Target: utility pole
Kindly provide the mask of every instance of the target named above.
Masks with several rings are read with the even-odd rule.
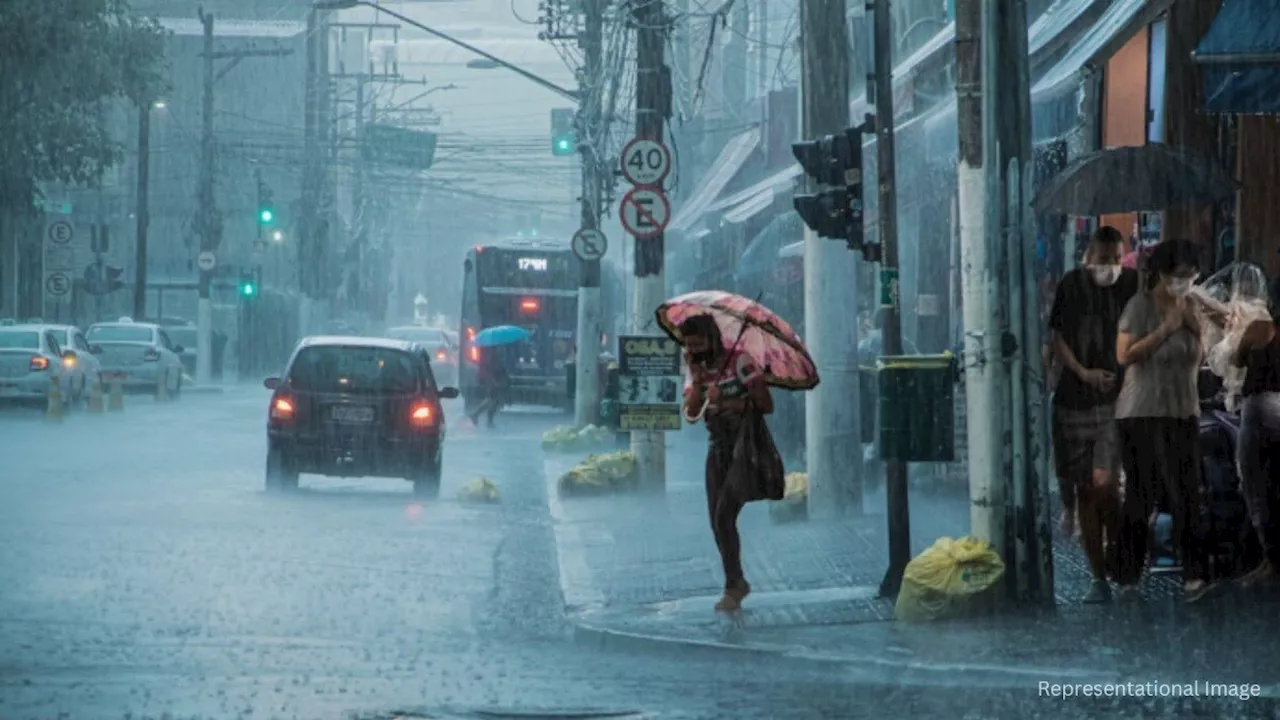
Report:
[[[663,58],[669,24],[661,0],[637,0],[631,8],[636,29],[636,138],[664,143],[664,125],[671,113],[671,77]],[[635,241],[633,329],[638,334],[660,334],[654,313],[665,298],[664,260],[665,250],[664,234],[660,231],[654,237]],[[637,472],[642,484],[657,492],[665,492],[666,470],[665,435],[662,431],[631,432],[632,451],[637,459]],[[657,185],[658,192],[665,192],[665,181]]]
[[[771,86],[769,74],[769,59],[768,4],[769,0],[758,0],[755,11],[756,27],[758,87],[759,92],[761,97],[766,97]]]
[[[135,270],[135,281],[133,291],[133,303],[132,317],[141,320],[147,316],[146,309],[149,208],[150,125],[153,103],[149,100],[139,101],[137,179],[135,219],[136,217]],[[98,258],[98,265],[101,273],[101,258]]]
[[[324,266],[325,246],[321,233],[318,203],[322,163],[319,140],[320,118],[319,73],[320,47],[322,42],[327,42],[327,31],[322,30],[317,10],[308,12],[306,44],[306,64],[304,102],[304,153],[301,183],[301,218],[298,242],[298,261],[300,288],[302,292],[299,315],[299,334],[304,335],[312,334],[317,324],[315,303],[322,298],[321,270]]]
[[[966,402],[971,525],[972,535],[991,544],[1003,557],[1005,548],[1004,521],[1006,512],[1003,477],[1001,416],[1004,406],[1000,374],[1002,329],[999,322],[1000,292],[991,251],[987,239],[987,192],[985,165],[989,146],[995,146],[993,117],[996,95],[992,82],[1000,49],[992,36],[984,34],[987,3],[982,0],[957,0],[956,13],[958,160],[958,182],[963,328],[963,350]]]
[[[893,92],[892,85],[893,51],[891,0],[874,0],[874,77],[877,142],[877,167],[879,239],[882,253],[880,275],[880,307],[883,317],[882,340],[882,354],[886,356],[902,355],[899,291],[899,280]],[[889,566],[880,588],[881,596],[895,597],[900,587],[904,571],[911,558],[911,545],[907,466],[904,460],[889,458],[885,462],[889,556]]]
[[[355,219],[354,227],[355,237],[353,238],[356,266],[354,270],[356,281],[356,295],[352,300],[358,308],[368,312],[371,308],[371,289],[366,281],[366,259],[368,252],[367,246],[369,217],[366,213],[365,192],[365,173],[366,169],[365,156],[362,145],[365,139],[365,109],[366,87],[369,81],[369,75],[361,74],[356,79],[355,109],[354,127],[357,145],[361,149],[357,152],[355,161],[352,186],[352,212]]]
[[[810,486],[810,508],[816,513],[838,515],[862,512],[861,445],[858,393],[857,338],[857,256],[844,245],[830,242],[811,229],[805,231],[804,264],[804,310],[806,342],[823,382],[806,395],[806,457]],[[845,0],[801,0],[800,27],[802,46],[802,135],[807,138],[844,133],[849,119],[848,98],[850,59]],[[811,193],[820,185],[814,178],[807,179]]]
[[[604,164],[600,151],[601,141],[600,123],[604,81],[602,62],[604,7],[606,0],[584,0],[584,30],[580,42],[585,55],[579,92],[578,137],[577,149],[581,155],[581,230],[598,230],[603,184],[601,176]],[[575,426],[581,427],[598,422],[600,404],[599,365],[601,326],[601,260],[580,260],[580,279],[578,302],[575,393]]]
[[[213,129],[214,85],[214,16],[200,10],[199,16],[203,26],[203,64],[204,80],[202,112],[201,161],[198,196],[199,229],[201,251],[216,253],[221,241],[221,219],[214,204],[215,151]],[[201,269],[199,277],[197,319],[197,384],[202,386],[210,384],[212,377],[212,314],[211,295],[212,271]]]

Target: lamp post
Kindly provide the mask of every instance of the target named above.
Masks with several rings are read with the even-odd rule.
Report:
[[[150,123],[153,110],[167,107],[165,101],[158,99],[139,102],[138,146],[136,202],[135,217],[136,221],[135,266],[135,281],[133,291],[132,316],[139,319],[146,318],[146,307],[149,207]]]

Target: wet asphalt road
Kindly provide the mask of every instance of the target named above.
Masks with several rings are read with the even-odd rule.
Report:
[[[757,661],[608,654],[574,645],[563,611],[545,493],[540,433],[563,417],[532,412],[501,416],[498,430],[476,430],[452,407],[441,500],[417,504],[404,481],[305,477],[296,496],[270,496],[263,491],[265,391],[242,387],[219,396],[188,396],[167,405],[130,397],[124,415],[70,415],[62,425],[46,424],[37,410],[0,410],[0,718],[294,718],[389,717],[396,710],[415,709],[442,717],[477,709],[498,709],[498,717],[550,709],[634,709],[660,717],[816,717],[848,702],[836,679],[804,674],[793,682]],[[483,475],[502,490],[498,506],[468,506],[456,500],[457,488]]]

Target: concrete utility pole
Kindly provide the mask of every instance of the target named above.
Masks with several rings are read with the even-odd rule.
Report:
[[[664,143],[664,124],[670,116],[672,96],[669,71],[664,62],[664,52],[668,27],[661,0],[638,0],[633,6],[633,18],[636,28],[637,79],[636,84],[636,137]],[[665,246],[664,234],[660,233],[651,238],[636,241],[634,273],[636,277],[633,308],[633,331],[640,334],[661,334],[654,313],[665,298],[664,262]],[[666,469],[665,435],[662,431],[631,432],[632,451],[636,457],[640,482],[655,491],[665,492]]]
[[[805,339],[822,381],[806,395],[806,458],[810,486],[809,505],[816,514],[862,513],[861,445],[857,356],[857,256],[844,244],[825,239],[806,229],[804,253],[804,299]],[[809,139],[844,132],[849,123],[848,97],[850,62],[845,0],[801,0],[800,29],[802,44],[802,136]],[[816,179],[808,178],[810,192],[818,190]]]
[[[320,71],[321,45],[327,42],[327,30],[322,23],[315,9],[308,14],[306,45],[306,64],[304,106],[304,154],[301,184],[301,218],[298,245],[299,280],[302,293],[299,315],[299,331],[302,336],[315,333],[317,322],[316,302],[324,298],[322,278],[327,246],[320,221],[318,202],[321,187],[322,157],[319,139],[320,131]]]
[[[971,534],[991,544],[1003,556],[1005,547],[1004,522],[1006,512],[1003,477],[1001,414],[1004,406],[1001,378],[1001,330],[999,320],[1000,292],[986,236],[986,181],[984,173],[987,146],[994,145],[994,124],[990,122],[995,94],[989,83],[988,68],[998,61],[998,46],[984,35],[984,6],[992,4],[981,0],[957,0],[956,17],[959,226],[961,249],[961,284],[964,339],[963,350],[967,414],[968,464],[971,511]]]
[[[584,0],[584,30],[580,40],[584,55],[578,117],[578,150],[581,155],[581,230],[598,230],[603,184],[601,175],[605,166],[599,151],[602,144],[600,119],[604,84],[602,60],[604,0]],[[600,404],[599,365],[601,326],[601,263],[599,259],[581,261],[578,308],[575,392],[575,426],[581,427],[598,422]]]
[[[893,51],[892,20],[890,0],[874,0],[874,75],[877,142],[877,167],[879,240],[882,254],[880,276],[880,307],[883,315],[882,354],[886,356],[902,355],[901,326],[899,299],[899,281],[893,91],[892,86]],[[880,588],[881,596],[892,597],[897,595],[905,569],[911,558],[911,545],[907,465],[903,460],[889,459],[885,461],[888,534],[890,564]]]
[[[136,203],[135,281],[133,291],[133,317],[140,320],[146,317],[146,305],[149,210],[150,126],[153,103],[149,100],[143,100],[138,103],[139,107]]]
[[[203,26],[203,63],[204,81],[202,111],[201,163],[198,191],[198,226],[201,239],[200,247],[202,252],[216,252],[220,244],[222,226],[220,217],[214,203],[215,152],[213,135],[214,77],[214,49],[213,44],[214,16],[200,10],[199,16]],[[201,270],[199,278],[197,316],[197,385],[208,385],[212,378],[212,314],[211,295],[212,271]]]

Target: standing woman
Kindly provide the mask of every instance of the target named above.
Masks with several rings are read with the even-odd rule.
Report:
[[[1199,402],[1197,378],[1203,355],[1200,324],[1189,291],[1198,275],[1201,249],[1187,240],[1167,240],[1156,247],[1148,259],[1148,289],[1131,298],[1119,319],[1115,358],[1124,369],[1122,387],[1115,407],[1126,486],[1117,551],[1116,581],[1124,594],[1135,592],[1148,559],[1151,515],[1162,497],[1168,498],[1174,526],[1174,540],[1183,570],[1185,599],[1195,602],[1209,590],[1203,552],[1195,538],[1203,501],[1198,428]]]
[[[1280,343],[1274,321],[1260,320],[1251,323],[1246,329],[1231,359],[1233,364],[1247,369],[1242,391],[1240,437],[1237,446],[1237,466],[1245,499],[1264,554],[1260,565],[1241,579],[1241,584],[1248,586],[1271,580],[1280,564],[1280,505],[1274,473],[1280,472]]]

